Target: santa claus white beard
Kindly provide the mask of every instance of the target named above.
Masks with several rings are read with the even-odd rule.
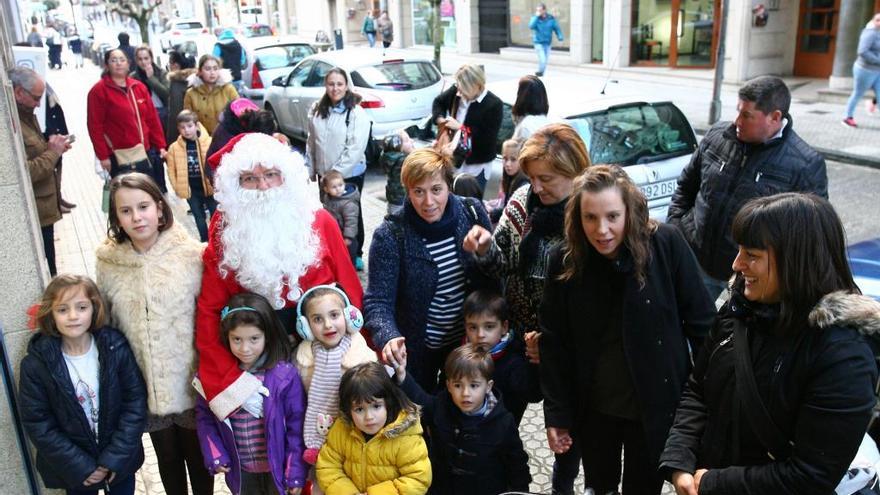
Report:
[[[277,309],[283,308],[285,303],[282,293],[285,283],[289,288],[289,298],[298,299],[301,293],[298,286],[298,280],[316,260],[319,247],[318,236],[311,230],[316,209],[310,197],[298,197],[287,184],[267,190],[250,190],[240,189],[233,194],[225,195],[222,206],[225,223],[221,235],[223,255],[220,265],[221,275],[226,276],[230,270],[235,272],[236,280],[247,290],[264,296]]]

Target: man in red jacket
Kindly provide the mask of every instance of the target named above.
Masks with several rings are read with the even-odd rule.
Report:
[[[301,295],[315,285],[336,283],[347,293],[353,305],[361,307],[363,291],[337,223],[321,206],[314,187],[309,187],[308,173],[301,156],[271,136],[257,133],[239,135],[209,158],[209,165],[216,167],[214,196],[219,207],[211,222],[208,245],[203,255],[204,269],[201,292],[197,304],[196,343],[199,354],[199,377],[204,394],[213,412],[222,419],[242,407],[258,417],[262,414],[261,381],[254,376],[240,369],[234,356],[221,343],[219,337],[220,312],[232,295],[246,290],[266,297],[279,313],[288,329],[294,326],[291,316]]]

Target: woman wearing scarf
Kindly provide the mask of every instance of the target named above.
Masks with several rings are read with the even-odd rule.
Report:
[[[526,355],[535,367],[539,362],[538,343],[539,336],[538,311],[542,300],[550,252],[564,241],[565,205],[572,192],[574,179],[590,166],[590,159],[582,140],[573,128],[565,124],[552,124],[539,129],[525,142],[519,156],[521,169],[529,177],[530,185],[514,191],[493,234],[479,225],[471,229],[464,241],[463,248],[466,252],[474,253],[479,267],[487,276],[500,278],[505,284],[505,296],[510,307],[510,327],[516,334],[524,336]],[[572,447],[554,466],[553,487],[555,492],[570,493],[579,468],[579,451]]]
[[[405,160],[401,172],[401,181],[408,193],[402,210],[389,215],[375,232],[370,250],[369,284],[364,299],[365,326],[370,330],[375,349],[381,349],[384,362],[395,365],[406,355],[407,370],[425,391],[435,391],[438,381],[438,373],[451,350],[460,345],[463,337],[462,304],[473,288],[490,285],[475,266],[474,256],[463,251],[461,247],[464,237],[475,224],[487,229],[490,223],[481,201],[470,198],[461,198],[451,193],[453,166],[450,158],[427,148],[412,152]]]

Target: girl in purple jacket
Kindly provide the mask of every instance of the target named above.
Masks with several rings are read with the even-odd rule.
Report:
[[[221,340],[238,360],[241,368],[264,382],[260,391],[265,397],[261,404],[246,404],[226,418],[220,419],[214,416],[202,396],[197,403],[197,429],[206,466],[212,474],[225,473],[227,483],[233,494],[250,495],[266,495],[273,494],[300,495],[306,479],[306,467],[302,457],[304,449],[303,436],[303,424],[305,408],[305,395],[300,377],[295,367],[287,361],[289,354],[289,344],[282,326],[271,306],[264,297],[250,293],[241,293],[232,297],[221,313]],[[200,388],[197,378],[194,382],[196,388]]]

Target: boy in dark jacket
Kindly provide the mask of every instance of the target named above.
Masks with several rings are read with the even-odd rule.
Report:
[[[387,176],[386,193],[386,200],[388,204],[387,214],[391,214],[402,209],[406,195],[406,190],[402,184],[400,176],[403,163],[405,159],[414,148],[413,141],[405,131],[401,131],[396,134],[386,136],[383,141],[383,152],[380,159],[380,163]]]
[[[516,337],[509,329],[508,304],[500,293],[488,290],[478,290],[471,293],[463,302],[463,314],[467,343],[476,345],[490,354],[494,364],[493,380],[495,389],[500,392],[506,409],[513,415],[518,427],[529,402],[537,402],[541,400],[540,384],[537,365],[528,363],[522,339]]]
[[[322,198],[323,207],[334,217],[339,226],[350,255],[353,264],[355,263],[359,249],[357,238],[358,228],[358,219],[360,211],[360,193],[354,184],[346,184],[341,173],[336,170],[331,170],[322,177],[321,184],[323,193]]]
[[[431,441],[429,450],[434,480],[429,493],[440,495],[492,495],[510,491],[528,491],[531,480],[527,456],[520,439],[515,419],[506,409],[498,393],[492,393],[494,364],[488,352],[475,345],[466,344],[451,352],[445,363],[446,389],[433,396],[428,395],[405,370],[406,362],[395,363],[395,376],[402,389],[413,401],[421,406],[423,420],[430,428]]]

